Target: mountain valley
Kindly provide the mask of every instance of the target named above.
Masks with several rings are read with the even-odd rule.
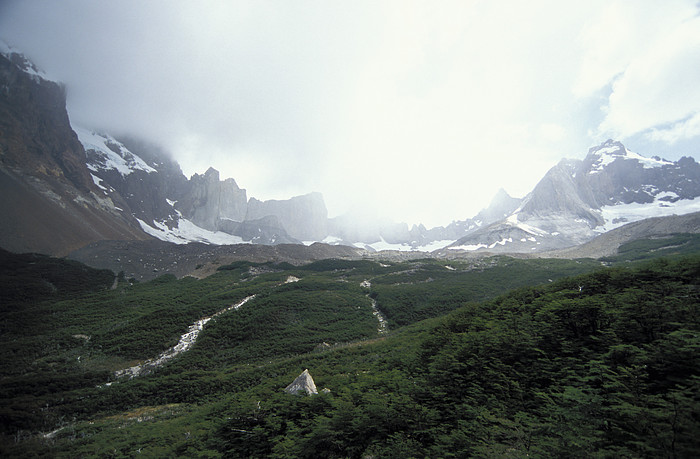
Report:
[[[0,53],[0,315],[0,457],[256,457],[360,458],[407,457],[699,457],[700,427],[700,165],[690,156],[673,161],[639,155],[613,139],[591,148],[583,159],[563,159],[524,198],[513,198],[503,189],[475,216],[433,229],[379,218],[367,224],[349,215],[331,217],[319,191],[280,200],[259,200],[213,168],[187,178],[171,154],[150,142],[71,125],[66,108],[66,91],[16,51]]]

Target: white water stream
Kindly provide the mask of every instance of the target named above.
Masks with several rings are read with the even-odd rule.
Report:
[[[384,334],[388,332],[388,328],[386,319],[378,308],[376,300],[372,299],[368,293],[367,297],[371,299],[371,306],[373,310],[373,314],[377,319],[379,323],[378,330],[378,334]],[[367,289],[371,289],[371,283],[369,280],[365,280],[359,285],[362,287]]]
[[[114,372],[115,377],[119,378],[127,376],[131,378],[144,374],[162,365],[179,354],[188,350],[193,346],[199,334],[210,320],[222,314],[232,310],[236,310],[249,301],[253,299],[256,295],[251,295],[237,303],[216,313],[211,316],[200,319],[188,328],[187,332],[182,335],[178,343],[174,346],[161,353],[157,358],[148,360],[141,364]]]
[[[370,298],[371,300],[373,312],[379,322],[378,331],[379,334],[384,334],[388,332],[388,328],[387,324],[386,319],[383,315],[378,309],[376,300]]]

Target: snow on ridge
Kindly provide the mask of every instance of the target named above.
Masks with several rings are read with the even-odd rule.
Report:
[[[381,240],[372,244],[356,243],[355,246],[359,248],[370,248],[376,251],[384,251],[384,250],[409,252],[413,251],[426,252],[431,252],[435,250],[441,249],[454,242],[453,240],[449,240],[433,241],[425,245],[418,246],[414,246],[404,243],[389,243],[383,237]]]
[[[93,150],[99,153],[101,157],[95,161],[88,163],[88,168],[96,173],[99,170],[117,170],[122,176],[126,176],[137,170],[141,170],[150,173],[157,170],[150,166],[142,159],[128,150],[125,146],[109,135],[103,134],[98,134],[92,131],[79,127],[72,127],[86,151]],[[109,148],[110,145],[119,149],[119,154]]]
[[[643,168],[648,169],[660,167],[673,164],[673,162],[659,158],[649,158],[631,151],[625,147],[620,148],[617,144],[598,149],[591,153],[599,156],[597,160],[593,162],[590,173],[595,174],[600,172],[610,164],[620,158],[624,160],[636,160],[641,164]]]
[[[638,160],[642,165],[646,169],[661,167],[665,165],[670,165],[674,163],[672,162],[658,157],[654,158],[649,158],[633,152],[626,149],[627,154],[626,158]]]
[[[181,218],[177,221],[177,225],[171,229],[161,222],[154,222],[156,228],[137,218],[142,230],[148,234],[161,240],[178,244],[186,244],[192,242],[198,242],[216,245],[226,245],[250,243],[237,236],[232,235],[223,232],[207,230],[198,226],[186,219]]]
[[[20,51],[12,47],[2,40],[0,40],[0,53],[6,57],[12,62],[12,55],[17,55],[22,59],[21,66],[14,62],[13,63],[14,65],[25,73],[29,75],[34,81],[39,82],[39,80],[43,80],[55,83],[60,83],[55,79],[50,77],[47,73],[40,69]]]

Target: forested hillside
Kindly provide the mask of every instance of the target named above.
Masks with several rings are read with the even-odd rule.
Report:
[[[2,306],[1,453],[6,456],[119,457],[139,455],[203,457],[698,457],[700,447],[700,256],[692,254],[604,268],[597,260],[519,260],[503,257],[451,263],[432,260],[384,264],[368,261],[327,260],[300,267],[283,264],[238,262],[203,280],[165,276],[145,284],[85,284],[84,291],[50,292],[33,299],[11,298]],[[153,358],[176,344],[189,325],[208,317],[193,347],[156,369],[133,378],[116,376],[114,372]],[[282,390],[307,367],[320,391],[316,396],[293,396]],[[376,312],[387,318],[388,330],[379,327]],[[230,307],[249,297],[254,297],[235,310]]]

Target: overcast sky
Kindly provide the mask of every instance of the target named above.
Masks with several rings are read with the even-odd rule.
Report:
[[[630,149],[646,156],[657,155],[674,160],[684,155],[700,158],[700,5],[696,0],[564,1],[280,1],[193,1],[0,0],[0,39],[26,53],[44,71],[67,85],[69,115],[74,125],[142,136],[170,150],[188,176],[214,167],[259,199],[283,199],[313,191],[323,192],[330,216],[360,210],[403,222],[442,225],[475,215],[501,187],[514,196],[525,196],[549,168],[564,157],[583,158],[589,148],[611,137],[622,141]]]

